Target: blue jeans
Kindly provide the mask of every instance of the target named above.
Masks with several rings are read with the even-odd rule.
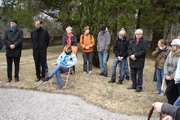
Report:
[[[163,77],[164,75],[164,71],[160,69],[156,69],[156,73],[157,83],[157,89],[156,90],[161,93],[161,89]]]
[[[62,79],[60,74],[66,72],[68,72],[70,68],[69,68],[66,66],[59,64],[51,71],[51,73],[47,76],[51,79],[56,73],[56,77],[58,84],[59,87],[62,87]]]
[[[127,59],[129,58],[126,58],[125,66],[124,70],[125,68],[125,75],[128,77],[130,77],[129,69],[128,60]]]
[[[107,62],[108,52],[98,52],[99,60],[101,72],[102,73],[105,75],[109,74],[107,72]]]
[[[175,100],[174,106],[180,106],[180,95],[176,101]]]
[[[116,68],[119,63],[119,67],[120,69],[119,71],[120,77],[119,76],[120,80],[123,80],[124,79],[125,71],[125,70],[127,59],[122,60],[124,61],[119,61],[117,56],[116,58],[115,56],[112,66],[112,75],[111,79],[114,80],[116,79]]]

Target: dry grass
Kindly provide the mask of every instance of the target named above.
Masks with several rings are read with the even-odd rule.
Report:
[[[160,96],[153,93],[155,90],[156,83],[152,81],[153,77],[154,67],[153,68],[154,62],[150,59],[146,59],[146,65],[144,71],[144,77],[143,90],[141,93],[137,93],[132,90],[127,90],[127,87],[131,86],[131,80],[127,81],[127,80],[123,81],[123,85],[112,84],[108,84],[111,74],[111,66],[114,58],[114,54],[112,52],[108,62],[109,76],[106,78],[98,75],[100,71],[99,68],[93,68],[93,75],[83,75],[82,66],[83,64],[81,51],[78,54],[78,63],[76,67],[76,74],[75,76],[76,82],[69,82],[67,88],[60,90],[56,90],[56,77],[53,78],[53,82],[54,86],[51,86],[48,82],[43,86],[36,90],[41,90],[47,92],[70,94],[82,97],[87,101],[109,110],[113,112],[128,114],[132,114],[145,115],[149,112],[152,103],[158,101],[166,101],[165,97]],[[0,87],[13,88],[30,89],[35,90],[33,88],[36,83],[34,82],[35,78],[35,72],[34,63],[32,55],[32,50],[23,50],[21,61],[20,78],[20,82],[15,83],[13,80],[11,83],[4,83],[7,79],[6,74],[6,64],[5,53],[3,52],[0,53],[0,67],[1,65],[0,72]],[[56,62],[56,58],[59,56],[59,52],[63,48],[60,46],[56,46],[48,48],[48,60],[49,70],[52,70],[53,66],[50,64]]]

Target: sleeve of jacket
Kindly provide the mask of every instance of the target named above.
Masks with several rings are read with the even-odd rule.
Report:
[[[109,32],[106,37],[107,37],[106,40],[106,45],[105,43],[106,47],[105,45],[105,51],[108,51],[109,49],[109,48],[111,37]]]
[[[74,35],[74,42],[72,46],[77,46],[77,36]]]
[[[131,42],[133,41],[129,42],[128,53],[128,54],[130,57],[133,53],[134,55],[132,48],[132,46],[133,42]]]
[[[93,47],[95,45],[95,41],[93,35],[91,39],[90,47]]]
[[[125,59],[128,55],[128,51],[129,41],[126,41],[126,45],[125,48],[126,46],[126,50],[123,54],[123,56]]]
[[[138,57],[136,58],[144,56],[146,53],[147,47],[147,43],[144,39],[143,43],[144,42],[141,50],[136,52],[135,54],[134,52],[135,57]]]
[[[48,32],[47,30],[46,36],[47,48],[49,45],[50,41],[50,37]]]
[[[80,45],[83,49],[85,46],[83,42],[82,36],[82,34],[80,37]]]
[[[157,57],[160,52],[160,49],[157,47],[155,51],[152,52],[152,56],[155,57]]]
[[[115,56],[118,57],[119,55],[117,47],[118,47],[117,44],[118,40],[116,38],[115,40],[114,44],[115,42],[113,49]]]
[[[67,43],[66,36],[64,34],[62,41],[62,45],[65,46]]]
[[[175,119],[175,120],[179,120],[180,116],[180,107],[178,106],[174,106],[167,103],[163,103],[161,110],[163,114],[165,114],[169,115]]]
[[[8,41],[8,37],[7,32],[6,30],[3,40],[4,39],[6,47],[6,48],[10,48],[11,43]]]
[[[15,47],[18,47],[22,45],[23,41],[23,32],[24,31],[20,30],[19,39],[14,43]]]
[[[99,44],[100,36],[100,32],[98,33],[97,42],[97,51],[99,51]]]
[[[2,39],[0,39],[0,50],[1,50],[3,46],[2,41]]]
[[[171,52],[170,52],[167,57],[164,65],[164,74],[165,76],[168,75],[168,69],[169,57],[171,56]]]

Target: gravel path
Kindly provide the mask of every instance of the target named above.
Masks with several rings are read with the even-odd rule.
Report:
[[[114,113],[108,111],[94,105],[90,104],[86,102],[81,98],[72,95],[68,95],[49,93],[34,91],[29,90],[9,89],[0,88],[0,120],[146,120],[147,118],[148,117],[138,116],[132,116]]]

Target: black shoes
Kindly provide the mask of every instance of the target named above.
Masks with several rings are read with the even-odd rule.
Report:
[[[112,78],[109,82],[108,80],[108,83],[113,83],[117,82],[113,79]]]
[[[130,90],[133,89],[137,89],[135,88],[131,86],[131,87],[126,88]]]
[[[15,82],[18,82],[19,80],[18,76],[16,79],[15,77]]]
[[[126,80],[130,80],[130,77],[128,76],[125,77]]]
[[[139,89],[136,89],[136,92],[141,92],[143,90]]]
[[[9,79],[5,82],[8,83],[12,81],[12,79]]]
[[[119,85],[122,84],[122,80],[120,80],[116,83]]]
[[[101,76],[108,77],[108,74],[100,73],[99,75]]]
[[[42,77],[37,77],[35,80],[35,82],[39,82],[40,81]]]

